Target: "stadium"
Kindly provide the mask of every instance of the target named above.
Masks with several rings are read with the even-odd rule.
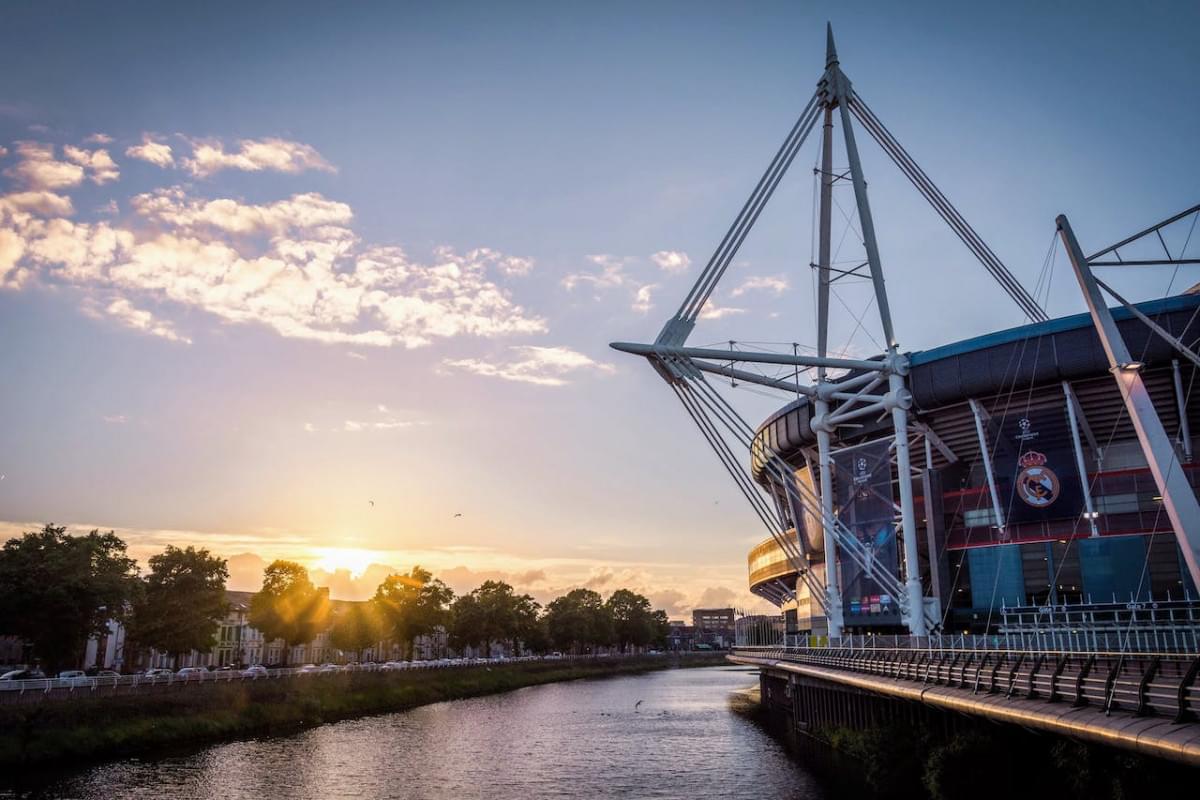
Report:
[[[1200,296],[1195,289],[1138,304],[1127,301],[1093,272],[1093,267],[1175,268],[1200,262],[1187,254],[1200,213],[1196,205],[1086,257],[1065,215],[1055,219],[1055,246],[1065,251],[1088,313],[1053,319],[987,245],[861,97],[843,71],[828,29],[825,68],[812,97],[681,305],[652,343],[612,343],[615,349],[646,358],[670,387],[770,535],[748,554],[749,590],[783,610],[789,642],[805,636],[1046,633],[1094,638],[1061,646],[1102,646],[1096,635],[1118,632],[1124,649],[1133,635],[1169,637],[1200,632],[1200,510],[1192,433],[1200,406],[1191,393],[1200,361]],[[1021,326],[913,353],[898,348],[855,127],[881,149],[1029,321]],[[820,152],[814,172],[813,278],[817,346],[773,351],[763,343],[728,341],[728,349],[688,346],[687,340],[760,214],[811,133],[819,129]],[[877,355],[851,359],[829,347],[834,294],[858,330],[868,310],[878,314]],[[722,390],[739,384],[769,389],[790,400],[759,425],[749,423]],[[869,285],[872,294],[858,318],[831,286],[846,279]],[[848,257],[840,247],[851,231],[863,251]],[[834,190],[853,191],[852,216],[834,197]],[[839,238],[831,227],[835,206],[847,223]],[[840,130],[842,166],[834,158],[835,124]],[[1156,637],[1152,646],[1176,645]],[[992,302],[974,294],[969,303]]]
[[[1158,491],[1090,317],[1086,313],[1028,325],[909,354],[910,425],[926,432],[924,447],[913,447],[912,466],[921,476],[915,482],[923,594],[939,599],[949,630],[980,632],[1039,613],[1116,614],[1134,604],[1154,604],[1157,611],[1189,614],[1196,595]],[[1122,336],[1133,353],[1141,354],[1141,375],[1166,430],[1172,434],[1190,485],[1198,480],[1190,431],[1197,426],[1200,403],[1190,395],[1197,368],[1127,309],[1113,311]],[[812,483],[811,464],[816,461],[812,403],[804,397],[782,408],[757,428],[751,466],[755,480],[779,498],[793,540],[821,543],[820,518],[791,513],[783,490],[766,472],[761,453],[774,451],[786,460],[799,482]],[[826,634],[826,620],[780,544],[771,537],[749,551],[749,589],[784,610],[789,634]],[[893,632],[900,623],[894,600],[874,582],[841,565],[845,626],[855,632]],[[1140,311],[1180,341],[1200,339],[1200,295],[1189,293],[1137,305]],[[838,430],[833,445],[877,459],[894,435],[889,421]],[[895,570],[895,540],[883,543],[881,554]],[[813,568],[824,575],[825,561],[816,559]]]

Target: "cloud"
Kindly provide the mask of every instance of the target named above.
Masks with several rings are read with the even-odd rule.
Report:
[[[742,314],[747,311],[742,308],[719,306],[714,300],[710,299],[705,303],[699,316],[700,319],[711,320],[718,320],[730,316]]]
[[[31,191],[56,190],[76,186],[82,182],[85,176],[84,168],[78,164],[54,159],[54,145],[28,141],[16,142],[15,148],[19,161],[4,171],[6,175]]]
[[[44,216],[69,216],[75,213],[70,198],[47,191],[26,191],[0,196],[0,221],[5,215],[33,214]]]
[[[491,362],[475,359],[447,359],[442,362],[443,367],[461,370],[488,377],[496,377],[506,380],[546,386],[560,386],[568,383],[566,375],[582,371],[591,371],[610,374],[616,370],[612,365],[598,362],[583,354],[565,347],[515,346],[508,349],[516,355],[507,361]]]
[[[175,162],[170,145],[157,141],[149,134],[143,134],[142,144],[132,146],[126,149],[125,154],[130,157],[144,161],[163,168],[174,166]]]
[[[0,227],[0,285],[3,285],[9,272],[13,271],[25,252],[25,244],[23,239],[14,231]]]
[[[352,351],[349,351],[345,354],[350,358],[358,360],[368,360],[368,357],[364,354]]]
[[[507,256],[489,248],[478,248],[468,252],[466,257],[472,260],[494,265],[501,274],[510,277],[524,277],[531,272],[535,264],[533,258]]]
[[[341,227],[350,223],[353,215],[350,205],[327,199],[317,193],[298,194],[287,199],[259,205],[246,204],[234,199],[207,200],[190,198],[180,186],[135,196],[131,202],[135,212],[150,220],[175,229],[214,229],[222,233],[281,235],[292,229],[316,230],[319,235],[350,238],[350,232]]]
[[[627,277],[624,272],[624,260],[612,255],[602,254],[587,255],[588,260],[600,268],[600,272],[583,272],[569,274],[562,279],[562,285],[569,290],[573,290],[577,286],[583,283],[591,284],[595,289],[605,289],[621,286],[625,284]]]
[[[309,422],[305,422],[303,426],[303,430],[310,433],[318,431],[316,427],[313,423]]]
[[[105,145],[113,143],[113,137],[101,132],[97,132],[90,135],[83,140],[86,143]]]
[[[738,593],[724,586],[707,587],[701,594],[695,607],[702,608],[724,608],[736,605],[738,598]]]
[[[120,294],[139,306],[143,300],[201,309],[230,322],[263,324],[285,337],[368,346],[421,347],[439,339],[466,335],[489,337],[546,332],[546,321],[525,311],[495,279],[511,258],[490,250],[475,250],[462,257],[450,248],[438,248],[427,264],[411,258],[400,248],[364,246],[349,226],[354,214],[348,205],[312,192],[258,205],[230,198],[199,199],[178,186],[136,195],[130,203],[138,219],[120,225],[114,222],[76,223],[64,217],[71,211],[70,200],[43,189],[0,195],[0,225],[11,231],[5,238],[5,258],[10,262],[6,284],[24,283],[32,273],[43,283],[73,285],[91,293]]]
[[[665,250],[656,252],[651,256],[651,260],[661,269],[671,273],[675,273],[685,271],[690,267],[690,258],[685,252]]]
[[[117,180],[119,176],[119,171],[116,164],[105,149],[88,150],[67,145],[63,147],[64,155],[70,160],[90,173],[90,180],[97,185],[102,185]]]
[[[748,278],[730,292],[731,296],[736,297],[741,296],[747,292],[756,290],[767,291],[777,296],[781,294],[789,288],[788,280],[782,274],[773,276],[752,276]]]
[[[207,177],[222,170],[229,169],[252,172],[267,170],[293,174],[308,170],[335,172],[334,168],[310,145],[277,138],[267,138],[258,140],[239,140],[239,150],[227,153],[221,141],[191,141],[192,156],[183,160],[183,167],[196,177]]]
[[[191,345],[191,339],[178,333],[170,322],[156,318],[151,312],[136,308],[126,298],[118,298],[111,301],[104,309],[104,313],[113,318],[126,327],[145,332],[172,341]],[[92,303],[84,306],[85,313],[97,318],[101,316]]]
[[[639,313],[647,313],[654,308],[651,299],[652,291],[657,288],[657,284],[647,284],[638,288],[632,306],[632,310]]]
[[[7,156],[8,152],[7,148],[3,146],[0,146],[0,158]]]
[[[652,590],[647,596],[653,608],[665,610],[670,618],[683,618],[687,616],[693,607],[687,595],[675,588]]]
[[[122,414],[118,414],[116,415],[106,415],[102,416],[102,420],[107,424],[124,424],[128,421],[126,415]]]
[[[341,429],[346,432],[359,432],[369,430],[394,430],[429,425],[423,421],[389,419],[371,421],[345,420]]]

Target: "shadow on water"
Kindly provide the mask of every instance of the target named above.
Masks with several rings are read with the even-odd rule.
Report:
[[[0,791],[0,797],[113,800],[151,795],[222,800],[283,796],[291,800],[340,796],[438,799],[535,800],[539,798],[692,798],[705,795],[738,800],[822,800],[831,796],[805,765],[790,755],[785,745],[745,714],[740,692],[757,683],[756,673],[737,666],[666,671],[531,687],[498,695],[431,704],[407,711],[333,723],[288,736],[237,741],[148,760],[129,759],[93,766],[71,775],[26,776],[20,789]]]

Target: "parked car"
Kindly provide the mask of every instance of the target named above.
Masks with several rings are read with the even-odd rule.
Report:
[[[269,677],[269,673],[266,667],[262,665],[251,665],[241,672],[243,677],[252,678]]]
[[[45,679],[45,675],[40,669],[19,669],[7,672],[0,676],[0,681],[34,680]]]
[[[83,670],[67,670],[59,673],[57,677],[57,683],[61,686],[68,686],[72,687],[79,686],[86,686],[90,685],[90,679]]]
[[[164,668],[152,668],[147,670],[143,673],[143,677],[152,680],[166,680],[171,678],[174,674],[172,670]]]
[[[318,672],[319,668],[313,664],[306,664],[301,666],[298,670],[299,674],[309,674]]]
[[[200,667],[183,667],[175,675],[180,678],[196,680],[197,679],[202,679],[208,671],[206,668]]]
[[[318,671],[322,673],[335,673],[341,671],[341,667],[335,664],[331,663],[325,663],[319,667]]]

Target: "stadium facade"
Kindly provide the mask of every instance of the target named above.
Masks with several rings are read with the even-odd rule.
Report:
[[[939,599],[947,631],[991,631],[1027,609],[1099,610],[1145,604],[1184,608],[1197,596],[1159,494],[1089,314],[1082,314],[1019,327],[910,354],[911,426],[923,432],[924,446],[913,449],[912,466],[921,476],[915,482],[923,595]],[[881,566],[895,572],[901,553],[895,539],[891,446],[895,435],[888,421],[839,428],[834,436],[836,512],[870,543]],[[764,469],[763,453],[777,453],[793,468],[795,481],[812,485],[817,456],[812,403],[802,396],[758,425],[750,462],[754,479],[775,496],[789,526],[787,535],[809,553],[813,569],[824,579],[822,519],[795,507],[775,475]],[[1141,375],[1165,428],[1173,435],[1182,467],[1193,487],[1200,478],[1193,456],[1200,404],[1190,393],[1198,369],[1128,310],[1112,311],[1130,351],[1141,354]],[[750,590],[784,610],[789,634],[825,634],[826,619],[778,541],[772,537],[751,549],[748,559]],[[852,564],[839,564],[846,632],[895,632],[900,624],[896,599]],[[1190,293],[1138,305],[1139,310],[1182,342],[1200,339],[1200,295]]]

